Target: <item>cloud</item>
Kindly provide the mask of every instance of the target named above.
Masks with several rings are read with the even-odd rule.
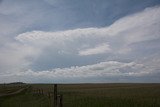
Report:
[[[43,71],[35,72],[31,70],[25,72],[23,73],[31,74],[31,73],[36,76],[38,77],[39,76],[44,76],[48,77],[49,76],[57,78],[57,77],[64,78],[62,77],[67,78],[82,77],[103,76],[113,76],[122,75],[119,70],[121,68],[130,67],[134,66],[135,67],[140,65],[133,63],[135,62],[127,63],[123,63],[114,61],[110,61],[108,62],[101,62],[96,64],[83,66],[73,66],[69,68],[58,68],[47,71]],[[130,75],[130,73],[126,72],[123,74]],[[139,73],[138,75],[140,75]]]
[[[6,47],[1,48],[0,57],[0,69],[1,67],[0,72],[1,70],[0,74],[13,73],[17,73],[22,70],[27,70],[30,64],[31,64],[32,58],[33,57],[37,57],[34,55],[39,55],[36,53],[39,53],[38,49],[36,49],[33,47],[20,44],[15,43],[11,43],[7,45],[4,46]]]
[[[160,30],[159,18],[160,16],[160,7],[156,6],[157,7],[148,8],[141,12],[130,15],[123,18],[115,22],[115,23],[108,27],[100,28],[91,28],[77,29],[64,31],[50,32],[36,31],[24,33],[17,36],[16,39],[17,40],[23,43],[33,45],[31,44],[38,46],[45,47],[45,46],[54,48],[58,51],[62,51],[68,53],[80,54],[86,51],[94,51],[93,53],[97,52],[97,54],[100,53],[104,53],[104,50],[112,50],[112,52],[116,54],[119,53],[123,54],[124,53],[131,52],[135,48],[134,45],[141,42],[155,40],[159,38]],[[108,43],[107,44],[106,46],[101,46],[100,45]],[[95,49],[100,48],[99,51]],[[148,17],[148,16],[152,16],[153,17]],[[108,44],[111,46],[107,46]]]
[[[64,38],[70,39],[74,39],[82,37],[86,39],[88,39],[88,37],[97,39],[102,38],[107,38],[108,40],[108,37],[116,36],[123,37],[122,39],[124,39],[124,42],[127,42],[127,44],[131,44],[137,42],[145,41],[148,40],[155,39],[159,38],[159,25],[160,21],[159,20],[160,14],[159,16],[160,11],[160,7],[156,6],[157,7],[147,8],[144,11],[127,16],[123,18],[122,18],[111,25],[112,26],[101,28],[92,28],[78,29],[65,31],[53,32],[47,32],[37,31],[29,32],[21,34],[17,37],[17,40],[22,41],[29,41],[46,39],[59,40],[67,40]],[[96,35],[99,35],[99,37],[94,36]],[[149,36],[152,34],[154,36]],[[148,17],[148,16],[152,16],[153,17]],[[131,33],[130,34],[130,35],[127,34]]]
[[[32,77],[38,79],[36,80],[43,79],[48,81],[52,81],[52,79],[56,80],[61,78],[63,80],[67,79],[67,80],[71,82],[73,78],[91,78],[95,78],[98,82],[98,78],[102,78],[122,76],[138,76],[147,74],[147,72],[138,72],[134,70],[138,67],[139,68],[143,67],[143,65],[134,63],[135,62],[125,63],[113,61],[108,61],[110,62],[101,62],[96,64],[83,66],[73,66],[69,68],[56,68],[51,70],[45,71],[37,71],[37,72],[30,70],[25,71],[18,74],[9,74],[13,76],[17,76],[25,78]],[[129,70],[130,68],[132,71],[133,72],[128,72],[125,70]],[[123,69],[123,71],[120,71],[120,69]],[[105,82],[105,78],[104,80],[101,82]],[[63,81],[58,81],[61,82]],[[127,72],[124,72],[125,71]]]
[[[86,50],[81,50],[79,51],[79,55],[83,56],[84,55],[89,55],[100,54],[105,53],[111,51],[111,49],[110,49],[108,44],[100,44],[100,45],[93,48],[85,49]]]
[[[125,42],[127,42],[129,44],[137,42],[139,42],[154,39],[160,38],[159,37],[159,30],[160,26],[159,23],[160,23],[159,19],[160,15],[160,10],[159,12],[160,7],[156,6],[157,7],[147,8],[144,11],[130,15],[121,19],[117,21],[113,24],[107,29],[108,31],[107,33],[110,35],[116,36],[117,35],[123,35],[125,38]],[[148,17],[151,16],[153,17]],[[128,35],[129,34],[131,35]]]
[[[79,78],[85,78],[85,81],[90,80],[97,80],[102,77],[101,81],[107,81],[107,77],[108,78],[114,77],[114,79],[122,79],[126,77],[131,77],[136,78],[141,77],[145,77],[152,74],[153,76],[159,73],[159,61],[157,61],[160,57],[159,45],[160,35],[160,6],[155,6],[157,7],[148,8],[143,11],[125,17],[118,20],[114,23],[108,27],[96,28],[82,28],[70,30],[52,32],[40,31],[35,31],[27,32],[20,34],[15,38],[15,42],[9,43],[5,48],[1,49],[0,59],[1,71],[5,70],[5,72],[1,72],[1,75],[5,75],[3,78],[10,74],[21,78],[23,77],[27,82],[27,78],[37,78],[33,81],[37,81],[43,79],[43,81],[50,81],[54,80],[59,81],[58,77],[62,78],[62,80],[71,80],[75,79],[79,80],[83,80]],[[158,59],[155,61],[148,58],[151,56],[155,59]],[[142,58],[149,57],[145,60]],[[156,52],[156,55],[152,54]]]

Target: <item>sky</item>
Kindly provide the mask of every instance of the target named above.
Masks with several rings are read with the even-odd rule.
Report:
[[[16,82],[19,81],[30,83],[160,83],[160,0],[0,0],[0,83]]]

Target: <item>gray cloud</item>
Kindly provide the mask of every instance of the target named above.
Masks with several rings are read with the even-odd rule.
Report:
[[[156,6],[151,8],[147,8],[143,11],[129,15],[118,20],[111,25],[106,27],[96,28],[82,28],[70,30],[58,31],[53,32],[41,31],[34,31],[22,33],[16,36],[14,41],[11,41],[0,48],[1,49],[0,58],[0,76],[2,81],[13,81],[18,79],[29,82],[36,82],[40,81],[45,82],[57,81],[62,82],[66,81],[70,82],[74,80],[81,82],[95,82],[102,81],[100,82],[120,81],[122,82],[129,81],[129,77],[133,79],[138,78],[139,82],[146,81],[146,77],[153,78],[155,75],[156,79],[160,71],[159,64],[160,62],[159,57],[160,53],[159,49],[160,31],[160,6]],[[153,82],[158,81],[160,80],[158,79]]]
[[[17,74],[13,74],[12,76],[19,77],[23,77],[24,79],[32,77],[32,78],[36,78],[38,80],[42,79],[50,81],[53,80],[58,80],[60,78],[65,81],[67,78],[71,83],[71,81],[74,77],[75,79],[78,78],[100,78],[115,77],[123,75],[124,76],[137,76],[144,75],[149,72],[137,72],[136,73],[135,68],[140,68],[144,65],[140,65],[133,62],[129,63],[123,63],[114,61],[111,61],[107,62],[101,62],[97,64],[90,65],[78,67],[79,66],[75,66],[68,68],[59,68],[53,69],[49,71],[41,71],[35,72],[31,70],[28,70],[24,72],[21,72]],[[132,69],[132,72],[123,72],[125,70],[130,70],[128,69]],[[119,69],[123,69],[122,73]],[[104,83],[107,80],[103,80]],[[59,82],[61,82],[60,80]]]

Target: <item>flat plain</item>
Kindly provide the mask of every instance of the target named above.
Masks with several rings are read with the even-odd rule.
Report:
[[[149,83],[143,83],[139,84],[135,83],[108,83],[100,84],[96,83],[98,84],[58,84],[58,94],[64,95],[63,96],[63,107],[160,107],[160,84],[153,83],[147,84]],[[53,96],[54,85],[52,84],[36,84],[14,85],[7,85],[1,84],[0,87],[0,107],[54,107],[53,104],[54,103]],[[24,90],[19,92],[18,91],[22,89],[23,88]],[[19,93],[17,93],[12,95],[15,91]]]

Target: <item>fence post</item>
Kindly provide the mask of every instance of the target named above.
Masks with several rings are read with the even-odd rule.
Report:
[[[37,89],[37,94],[40,95],[41,94],[41,90],[39,89]]]
[[[50,92],[48,92],[48,96],[50,100],[51,97]]]
[[[57,107],[57,84],[54,84],[54,107]]]
[[[62,95],[58,95],[58,107],[63,107],[63,96]]]
[[[43,94],[43,89],[41,89],[41,93],[43,96],[44,92]]]
[[[63,107],[63,95],[61,95],[60,98],[60,107]]]

